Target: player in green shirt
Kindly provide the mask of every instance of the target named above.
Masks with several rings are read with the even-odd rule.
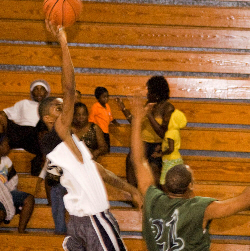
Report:
[[[246,188],[241,194],[233,198],[221,201],[210,198],[195,196],[192,189],[193,183],[193,177],[191,169],[187,166],[182,164],[173,167],[167,172],[163,191],[156,187],[153,174],[150,166],[144,155],[143,144],[141,138],[141,122],[149,107],[143,107],[143,101],[138,97],[134,97],[133,109],[132,132],[131,139],[132,159],[134,163],[135,171],[138,182],[138,188],[144,196],[143,229],[143,235],[147,244],[148,250],[153,251],[208,251],[210,246],[209,229],[209,224],[212,219],[226,217],[232,215],[240,211],[245,210],[250,207],[250,187]]]

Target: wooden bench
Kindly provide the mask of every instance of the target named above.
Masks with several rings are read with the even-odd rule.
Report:
[[[222,200],[225,199],[230,198],[239,194],[243,191],[245,187],[250,185],[250,182],[243,182],[241,183],[237,181],[236,182],[220,181],[215,180],[209,181],[202,181],[196,180],[194,183],[194,191],[196,195],[201,196],[211,197]],[[42,181],[39,192],[35,195],[35,190],[37,181],[37,177],[26,175],[19,174],[19,182],[18,189],[30,193],[34,195],[38,198],[46,198],[45,187],[44,189],[44,184]],[[131,197],[130,194],[107,184],[106,185],[109,200],[114,201],[131,201]],[[213,177],[215,175],[210,175]]]
[[[250,91],[250,81],[242,77],[235,78],[205,77],[184,77],[166,76],[170,89],[170,94],[171,98],[199,98],[203,99],[206,98],[208,103],[212,102],[208,99],[228,99],[228,104],[231,99],[248,99]],[[121,96],[132,96],[135,90],[140,89],[145,96],[146,94],[146,83],[151,76],[135,75],[124,75],[104,74],[82,73],[76,73],[76,87],[85,95],[90,95],[94,96],[94,89],[101,84],[100,83],[108,89],[110,95]],[[29,90],[30,83],[36,79],[45,79],[50,83],[53,95],[57,95],[61,94],[61,72],[43,72],[13,71],[6,71],[0,71],[0,80],[1,88],[0,93],[6,105],[3,104],[3,108],[7,107],[15,102],[24,98],[29,98]],[[218,100],[218,106],[222,102]],[[85,96],[84,100],[88,98]]]
[[[101,69],[131,70],[156,71],[179,71],[181,68],[183,72],[203,72],[247,74],[249,73],[250,56],[246,53],[239,53],[237,54],[217,52],[190,52],[182,51],[160,50],[150,50],[119,48],[103,48],[81,47],[71,46],[70,50],[73,61],[75,67]],[[61,63],[60,56],[61,52],[59,46],[54,45],[50,46],[46,45],[24,44],[0,44],[0,50],[5,56],[0,58],[0,64],[8,65],[37,66],[60,67]],[[133,69],[131,69],[131,65],[133,65]]]
[[[181,130],[181,149],[196,150],[224,151],[235,152],[249,152],[250,133],[250,129],[213,128],[198,127],[186,127]],[[112,146],[123,147],[130,147],[130,136],[131,129],[130,125],[123,124],[118,127],[116,126],[110,126],[110,138]]]
[[[223,101],[219,102],[206,100],[201,101],[199,100],[184,100],[170,99],[170,102],[178,109],[183,111],[187,118],[188,123],[201,123],[218,124],[222,124],[221,127],[224,125],[249,125],[250,107],[249,103],[240,101],[236,102],[229,102]],[[22,99],[29,99],[29,96],[21,93],[17,93],[16,95],[1,94],[0,109],[3,110],[3,109],[14,105],[14,104]],[[117,119],[121,119],[125,120],[125,117],[119,108],[115,100],[115,97],[110,97],[109,106],[110,104],[113,116]],[[82,96],[82,100],[87,106],[90,111],[92,105],[96,102],[96,98],[92,95],[93,96]],[[130,103],[131,99],[122,97],[126,108],[130,109],[131,105]],[[61,96],[61,94],[53,94],[51,95],[57,95]],[[211,125],[206,126],[211,128]]]
[[[195,180],[200,181],[217,181],[240,182],[249,182],[250,158],[238,158],[222,157],[200,156],[183,156],[185,162],[191,167],[194,172],[194,176]],[[106,168],[116,174],[117,176],[125,178],[126,177],[125,166],[125,160],[127,155],[124,153],[111,153],[99,157],[98,161]],[[16,169],[20,173],[30,173],[30,162],[34,155],[27,152],[23,150],[13,150],[9,155]]]
[[[210,27],[219,27],[217,26],[228,28],[249,28],[250,12],[248,8],[226,7],[221,7],[213,6],[209,7],[205,6],[168,5],[146,4],[110,3],[100,2],[83,2],[84,6],[84,11],[80,18],[80,22],[95,23],[120,23],[141,24],[187,26]],[[42,2],[38,0],[25,0],[21,1],[13,0],[1,0],[1,7],[0,17],[8,19],[39,20],[44,20],[44,15],[42,9]]]
[[[1,247],[5,250],[12,250],[23,251],[27,250],[32,251],[63,251],[62,247],[62,243],[64,239],[64,236],[55,235],[50,233],[38,232],[32,233],[32,232],[25,234],[19,234],[15,232],[0,232],[1,243]],[[212,239],[210,251],[249,251],[250,245],[249,240],[216,240]],[[144,240],[139,237],[131,237],[123,236],[123,240],[128,250],[129,251],[146,251],[147,249]]]
[[[158,26],[150,24],[139,24],[135,25],[126,23],[116,24],[104,22],[100,23],[91,23],[79,22],[72,27],[67,29],[68,33],[68,41],[78,43],[87,43],[112,44],[142,46],[142,45],[146,46],[183,47],[194,47],[219,48],[242,49],[249,48],[249,40],[250,36],[248,31],[241,29],[232,29],[230,30],[226,27],[193,27],[158,25]],[[30,20],[10,20],[6,19],[4,20],[0,20],[1,30],[1,37],[3,40],[20,41],[56,41],[46,30],[44,21]],[[23,37],[23,30],[27,32]],[[232,36],[229,41],[228,36]]]
[[[63,251],[62,245],[63,239],[64,241],[64,236],[60,235],[55,235],[50,233],[38,232],[32,233],[32,232],[25,234],[20,234],[13,232],[0,232],[1,244],[1,248],[5,250],[10,250],[23,251],[27,250],[32,251]],[[123,236],[123,240],[126,246],[128,251],[147,251],[146,245],[144,241],[141,237],[137,237],[129,236],[131,237]]]
[[[210,228],[210,233],[213,235],[249,236],[249,231],[248,227],[250,220],[250,211],[245,211],[241,213],[222,219],[216,219],[212,221]],[[115,207],[117,208],[111,208],[111,212],[113,213],[117,220],[119,224],[121,231],[136,232],[141,232],[142,228],[142,213],[136,209],[120,207],[121,208]],[[54,229],[54,221],[53,223],[51,208],[45,205],[36,205],[32,216],[29,222],[27,227],[30,229]],[[2,224],[1,227],[12,228],[17,228],[19,220],[19,216],[15,216],[11,222],[7,225]]]

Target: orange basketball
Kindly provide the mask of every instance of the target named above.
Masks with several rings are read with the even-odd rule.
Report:
[[[47,19],[51,21],[53,24],[57,25],[61,25],[64,27],[68,27],[74,24],[80,16],[82,9],[82,2],[79,0],[44,0],[43,6],[43,10]]]

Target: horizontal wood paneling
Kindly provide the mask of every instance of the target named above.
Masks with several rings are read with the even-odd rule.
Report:
[[[177,77],[165,76],[169,84],[171,97],[192,98],[206,98],[229,99],[248,99],[250,95],[250,80],[238,78],[239,79],[231,78],[208,78],[186,77]],[[80,90],[82,94],[93,95],[96,87],[101,85],[107,88],[110,95],[117,95],[130,96],[134,95],[134,91],[139,89],[146,96],[146,83],[151,76],[132,75],[82,74],[76,73],[76,88]],[[44,73],[36,72],[6,71],[0,71],[0,83],[1,87],[0,94],[2,99],[6,99],[1,95],[17,95],[16,99],[23,99],[22,95],[28,95],[30,83],[36,79],[44,79],[50,83],[52,93],[57,94],[62,93],[61,86],[61,73],[52,73],[48,72]]]
[[[241,213],[234,216],[222,219],[217,219],[213,220],[210,229],[210,234],[221,235],[242,235],[249,236],[249,231],[248,227],[250,219],[250,215],[248,211]],[[142,223],[141,212],[134,209],[129,209],[115,208],[110,210],[116,218],[119,224],[121,231],[133,231],[140,232],[142,229]],[[46,206],[37,206],[35,209],[31,219],[28,224],[28,228],[54,228],[54,224],[52,218],[51,208]],[[17,227],[18,223],[18,216],[15,216],[9,225],[6,225],[6,227]]]
[[[249,28],[250,14],[250,10],[247,8],[241,8],[233,7],[229,8],[225,7],[219,7],[187,6],[185,5],[179,6],[147,4],[109,3],[85,2],[83,1],[84,6],[82,14],[80,18],[80,22],[99,23],[112,23],[147,24],[164,25],[212,27]],[[42,8],[42,2],[38,0],[25,0],[21,1],[15,0],[1,0],[0,18],[21,19],[43,20],[44,16]]]
[[[195,181],[216,181],[239,182],[249,182],[250,168],[250,158],[240,158],[218,157],[192,156],[183,156],[184,162],[192,168],[194,176]],[[111,153],[106,155],[98,157],[98,162],[102,164],[106,168],[114,173],[120,177],[126,177],[125,166],[125,160],[127,155],[124,153]],[[23,150],[13,150],[9,155],[18,173],[30,173],[30,160],[32,159],[33,155]]]
[[[250,215],[248,214],[248,210],[246,215],[244,211],[242,214],[240,214],[231,216],[226,218],[213,220],[210,226],[210,231],[208,231],[212,234],[227,235],[236,235],[249,236],[249,225]]]
[[[223,200],[231,198],[240,194],[250,183],[242,183],[242,184],[238,182],[222,182],[210,181],[212,182],[206,181],[196,181],[193,186],[194,194],[197,196],[201,196],[215,198],[219,200]]]
[[[250,168],[250,158],[246,159],[240,158],[218,157],[213,157],[191,156],[183,156],[184,162],[190,166],[193,171],[195,181],[212,181],[245,182],[249,182],[248,175]]]
[[[199,101],[169,100],[175,107],[183,112],[186,116],[189,123],[216,123],[220,124],[243,125],[249,125],[250,107],[250,103],[236,103],[208,101]],[[22,99],[30,99],[27,95],[23,96],[19,95],[20,96],[2,96],[0,102],[0,110],[13,105],[17,102]],[[108,101],[112,111],[113,117],[117,119],[126,119],[116,102],[113,97]],[[89,110],[96,101],[95,97],[90,97],[82,96],[82,102],[86,104]],[[130,99],[126,99],[122,98],[127,109],[131,109]]]
[[[229,240],[231,239],[224,239],[226,240],[220,239],[213,239],[211,245],[210,250],[213,251],[249,251],[250,249],[250,245],[249,240],[244,240],[238,239],[240,240],[235,239]]]
[[[14,250],[19,251],[28,251],[26,250],[33,251],[63,251],[62,244],[64,237],[59,235],[40,233],[42,232],[35,233],[29,232],[31,233],[21,234],[13,232],[0,232],[1,243],[1,247],[5,249],[3,250],[10,251]],[[248,240],[226,240],[212,239],[211,244],[210,251],[249,251],[250,247],[250,244]],[[146,251],[146,245],[144,240],[139,237],[127,237],[125,236],[122,238],[125,244],[128,251]]]
[[[194,185],[194,191],[195,195],[215,198],[221,200],[227,199],[240,194],[244,190],[246,186],[249,186],[250,182],[241,182],[237,181],[233,182],[228,182],[226,174],[223,182],[218,180],[215,176],[215,174],[211,174],[210,181],[208,180],[203,181],[195,180]],[[46,195],[44,187],[44,182],[41,183],[40,189],[37,194],[34,193],[36,185],[37,177],[32,176],[28,175],[19,174],[19,182],[18,189],[25,192],[33,194],[37,198],[46,198]],[[110,201],[126,201],[124,202],[133,201],[129,193],[113,187],[110,185],[106,184],[107,193]],[[196,170],[194,168],[194,177],[196,177]],[[108,170],[113,169],[108,167],[107,167]],[[202,173],[202,169],[200,172],[201,173],[197,172],[199,174]],[[239,177],[242,175],[240,172]],[[118,173],[115,170],[114,173]]]
[[[34,176],[20,174],[19,177],[18,189],[25,192],[32,194],[37,198],[46,198],[45,188],[43,180],[41,184],[39,190],[36,194],[35,192],[37,181],[38,178]],[[129,193],[113,187],[111,185],[107,184],[106,185],[107,192],[108,196],[108,199],[111,201],[131,201],[132,199],[130,194]]]
[[[118,25],[94,24],[77,23],[77,24],[68,29],[67,32],[68,42],[100,44],[137,45],[150,46],[179,47],[216,48],[239,49],[250,49],[250,31],[246,30],[234,30],[214,28],[215,29],[203,28],[182,27],[170,26],[162,26]],[[49,34],[46,29],[44,21],[26,21],[0,20],[0,27],[1,32],[0,37],[2,40],[25,41],[56,41],[56,39]]]
[[[3,250],[10,251],[14,250],[17,251],[28,251],[26,250],[33,251],[63,251],[62,244],[65,236],[48,233],[47,234],[42,232],[34,233],[30,232],[25,234],[21,234],[13,232],[2,232],[0,235],[1,243],[1,247]],[[128,237],[124,236],[122,238],[125,244],[128,251],[146,251],[146,245],[144,240],[140,237],[132,236]]]
[[[70,50],[73,62],[75,67],[89,68],[114,69],[165,71],[201,72],[234,73],[249,74],[250,56],[246,53],[219,53],[175,51],[147,50],[125,49],[97,48],[71,47]],[[1,44],[0,47],[1,55],[0,60],[0,64],[32,65],[35,66],[61,66],[60,54],[61,56],[60,48],[56,46],[15,45]]]
[[[213,128],[186,128],[181,130],[181,149],[198,150],[224,151],[237,152],[249,152],[250,134],[250,130],[244,129],[235,129]],[[123,146],[130,147],[130,125],[120,125],[119,127],[115,126],[110,126],[110,130],[111,146]]]
[[[111,208],[111,212],[113,213],[117,220],[121,231],[133,231],[137,232],[141,231],[141,212],[136,209],[128,208]],[[32,216],[27,226],[27,228],[39,228],[52,229],[54,228],[54,224],[52,216],[51,208],[47,206],[43,205],[36,205]],[[10,223],[9,225],[4,225],[7,227],[16,227],[18,224],[18,220],[19,216],[17,214]],[[3,226],[3,224],[0,225]]]

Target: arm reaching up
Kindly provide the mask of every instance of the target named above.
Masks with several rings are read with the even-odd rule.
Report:
[[[154,176],[152,172],[151,168],[148,162],[145,157],[144,152],[145,152],[143,143],[141,137],[141,125],[143,117],[147,114],[147,111],[152,104],[149,104],[145,107],[143,107],[143,101],[139,96],[134,97],[132,108],[133,107],[132,113],[133,115],[132,123],[131,146],[131,157],[134,164],[135,172],[137,178],[139,191],[140,191],[144,196],[149,186],[155,184],[154,180]]]
[[[51,32],[57,39],[61,47],[62,55],[62,77],[61,81],[63,94],[63,106],[55,106],[51,108],[53,110],[51,118],[53,124],[54,123],[55,129],[58,135],[68,146],[76,156],[80,162],[83,162],[82,156],[79,150],[76,146],[71,136],[71,125],[73,118],[75,98],[75,78],[74,69],[70,53],[68,47],[66,33],[63,27],[59,26],[55,27],[52,23],[46,20],[46,24],[47,30]],[[55,115],[59,114],[59,116]]]

